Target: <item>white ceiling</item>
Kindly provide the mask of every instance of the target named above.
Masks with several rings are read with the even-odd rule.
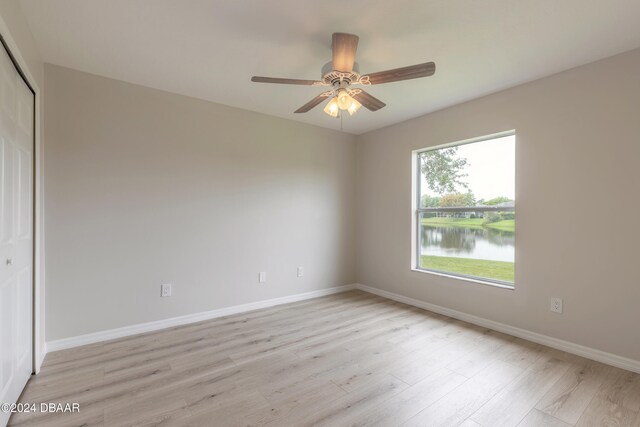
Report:
[[[319,78],[321,66],[331,59],[331,32],[353,32],[361,37],[357,57],[361,72],[372,72],[434,60],[438,69],[433,77],[369,87],[368,92],[387,103],[387,107],[375,113],[362,109],[354,117],[344,117],[344,131],[359,134],[615,54],[640,47],[640,1],[636,0],[401,0],[390,1],[342,0],[19,0],[44,60],[51,63],[113,78],[246,109],[335,129],[340,129],[340,121],[326,116],[320,106],[306,114],[293,114],[294,110],[315,96],[323,88],[250,83],[251,75],[312,79]]]

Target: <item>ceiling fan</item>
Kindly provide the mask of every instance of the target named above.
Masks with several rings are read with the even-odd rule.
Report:
[[[363,105],[372,112],[383,108],[386,104],[359,88],[352,88],[351,85],[358,85],[367,86],[431,76],[435,73],[435,62],[430,62],[368,74],[360,74],[358,65],[355,61],[355,56],[359,39],[356,35],[344,33],[332,33],[332,61],[324,65],[321,74],[321,80],[313,80],[278,78],[255,76],[251,78],[253,82],[331,87],[333,88],[320,94],[294,112],[297,113],[306,113],[327,99],[331,99],[324,108],[325,113],[336,118],[341,110],[346,110],[351,116]]]

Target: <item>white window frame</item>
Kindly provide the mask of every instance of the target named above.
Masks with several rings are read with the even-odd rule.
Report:
[[[515,289],[515,277],[513,283],[495,279],[485,278],[438,270],[425,268],[420,266],[421,253],[420,230],[420,214],[427,212],[433,212],[433,208],[420,208],[422,175],[421,175],[420,154],[428,151],[432,151],[486,141],[499,138],[516,135],[515,130],[510,130],[497,133],[455,142],[419,149],[412,151],[412,219],[411,223],[412,229],[411,270],[416,272],[425,273],[486,285],[489,285],[511,290]],[[502,211],[511,210],[515,213],[517,208],[503,208],[486,208],[487,211],[496,210]],[[456,211],[465,210],[465,208],[436,208],[440,211]]]

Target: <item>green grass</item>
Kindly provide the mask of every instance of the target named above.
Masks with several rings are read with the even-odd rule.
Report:
[[[422,218],[421,223],[425,225],[435,225],[453,227],[473,228],[475,229],[490,228],[500,230],[500,231],[515,232],[515,220],[503,220],[487,224],[483,224],[484,220],[483,218],[456,218],[434,217],[432,218]]]
[[[502,231],[515,232],[515,220],[501,220],[503,221],[498,221],[494,223],[490,223],[485,225],[485,227],[500,230]]]
[[[437,270],[445,272],[461,274],[509,282],[514,283],[514,263],[510,262],[472,259],[451,257],[434,256],[422,255],[420,265],[423,268]]]

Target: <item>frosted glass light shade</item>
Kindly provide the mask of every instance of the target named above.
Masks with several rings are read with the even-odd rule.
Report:
[[[324,109],[325,113],[332,117],[337,117],[339,112],[338,101],[336,97],[333,97],[326,105]]]

